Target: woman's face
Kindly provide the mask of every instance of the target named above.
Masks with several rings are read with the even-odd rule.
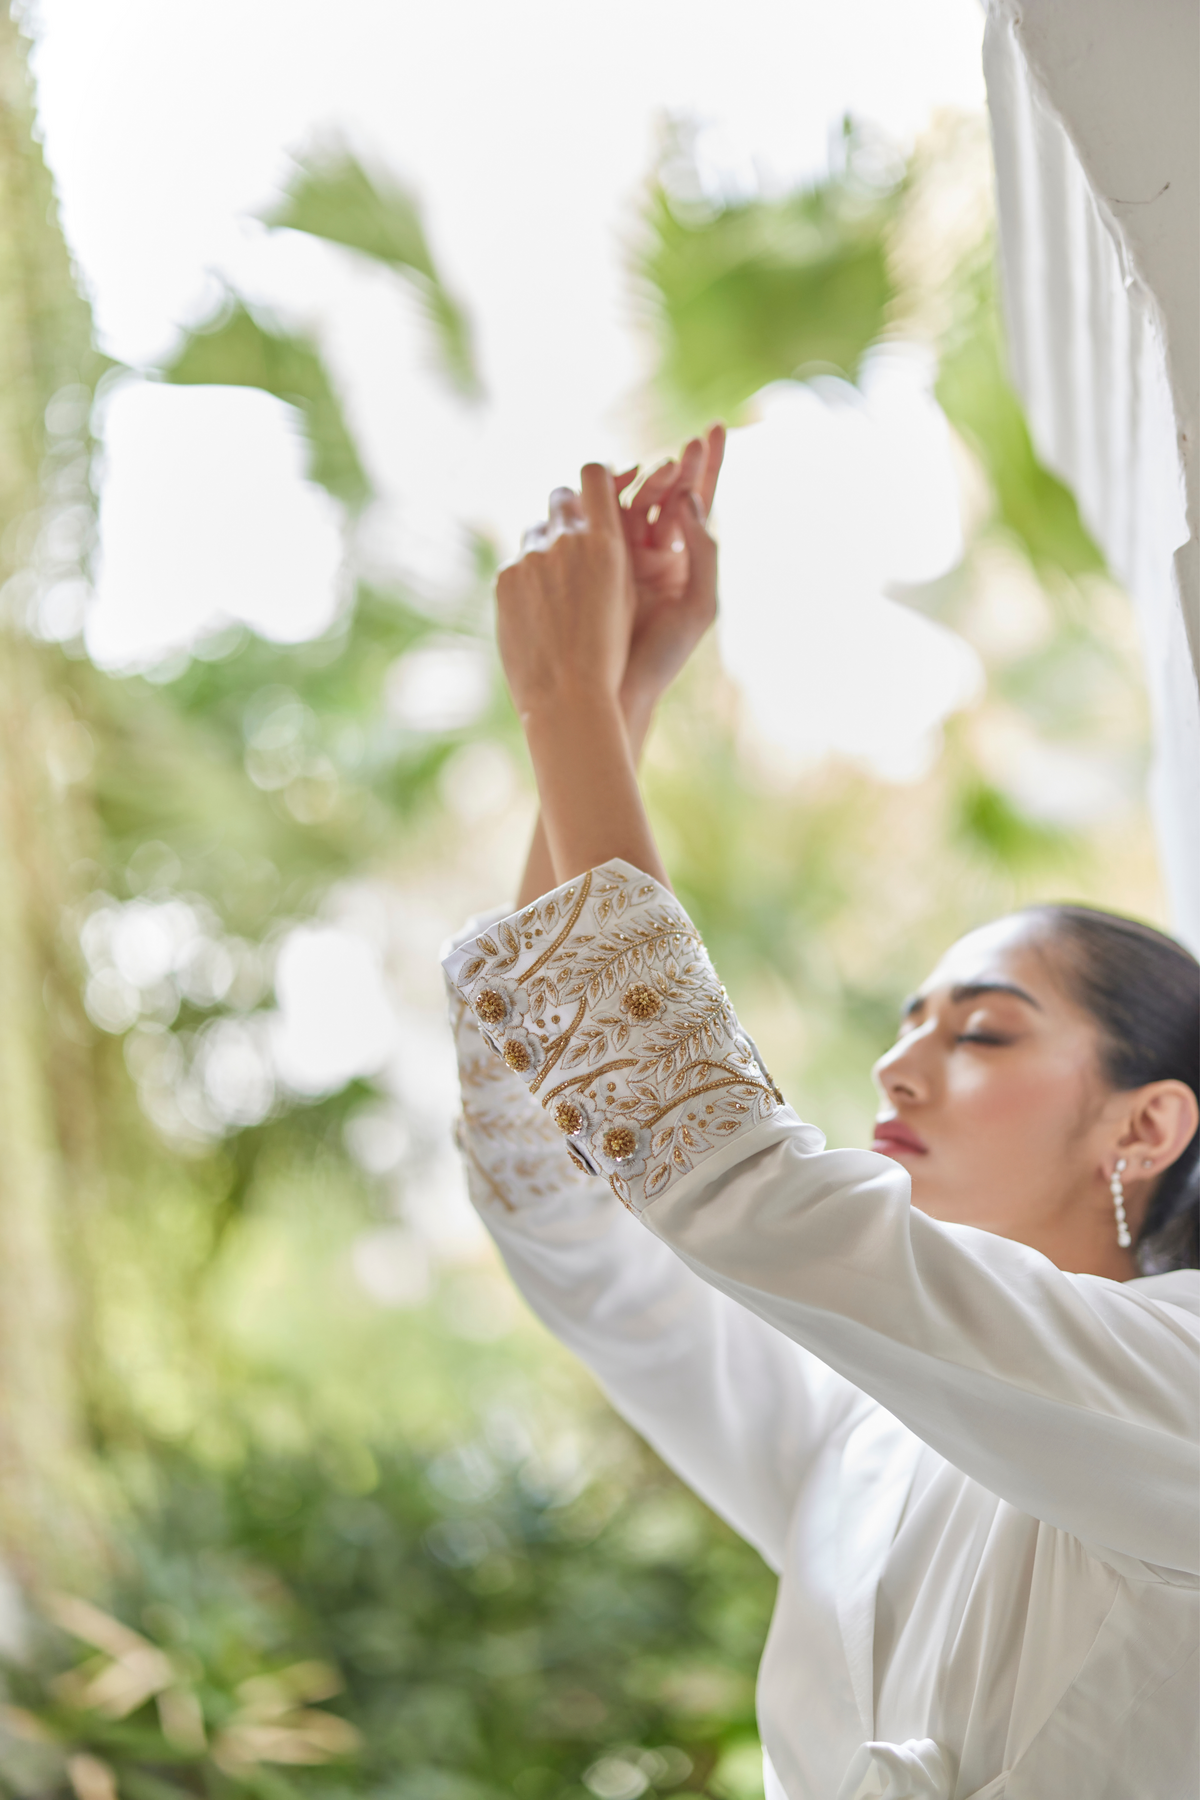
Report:
[[[874,1075],[882,1100],[873,1148],[899,1161],[911,1174],[914,1205],[934,1218],[976,1226],[1041,1247],[1063,1266],[1085,1267],[1072,1237],[1115,1236],[1102,1163],[1112,1132],[1104,1112],[1113,1095],[1099,1068],[1097,1023],[1068,996],[1055,972],[1054,954],[1038,938],[1030,921],[1016,915],[975,931],[955,944],[906,1007],[897,1043],[876,1065]]]

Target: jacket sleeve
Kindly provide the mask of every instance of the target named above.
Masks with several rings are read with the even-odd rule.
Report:
[[[1068,1532],[1119,1565],[1130,1560],[1170,1579],[1197,1574],[1197,1322],[1181,1307],[1156,1301],[1137,1287],[1062,1271],[1024,1245],[964,1226],[940,1224],[912,1209],[909,1176],[895,1161],[861,1150],[832,1150],[785,1105],[740,1027],[691,923],[672,895],[625,864],[615,863],[565,887],[462,949],[447,971],[492,1043],[566,1134],[569,1147],[697,1276],[774,1327],[893,1413],[946,1460],[1019,1509]]]
[[[485,1000],[492,1027],[480,1028],[479,994],[502,992],[495,984],[466,993],[451,982],[450,1002],[463,1095],[458,1133],[471,1197],[525,1299],[547,1327],[589,1366],[620,1413],[703,1499],[779,1570],[789,1518],[811,1457],[869,1405],[865,1397],[767,1323],[720,1292],[643,1229],[583,1158],[492,1044],[519,1042],[516,1009],[501,1019]],[[503,928],[476,930],[475,942],[504,942]]]

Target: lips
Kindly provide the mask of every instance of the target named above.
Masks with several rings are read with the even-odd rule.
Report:
[[[898,1119],[878,1121],[874,1128],[873,1150],[894,1157],[908,1155],[928,1155],[928,1148],[916,1134]]]

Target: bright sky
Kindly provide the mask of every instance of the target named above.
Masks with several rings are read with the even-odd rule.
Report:
[[[622,457],[659,448],[636,441],[631,402],[646,362],[625,262],[638,198],[667,113],[701,123],[701,151],[716,179],[778,187],[824,171],[830,138],[848,111],[907,144],[939,105],[981,106],[981,10],[974,0],[846,0],[834,7],[797,0],[744,0],[740,7],[618,0],[597,14],[553,0],[471,1],[451,7],[344,0],[335,11],[312,0],[172,0],[40,0],[36,72],[47,155],[58,182],[65,231],[91,290],[103,347],[138,368],[164,357],[183,326],[210,311],[222,280],[319,330],[383,500],[364,531],[358,554],[451,586],[461,563],[464,523],[485,527],[509,548],[553,487],[589,456]],[[192,635],[202,580],[212,586],[211,602],[284,639],[314,629],[313,567],[284,524],[288,429],[283,409],[260,406],[252,424],[263,475],[229,514],[233,482],[216,454],[251,418],[245,397],[213,397],[119,392],[110,400],[102,610],[89,631],[97,655],[117,663]],[[474,318],[489,404],[475,410],[452,399],[428,369],[424,328],[401,284],[336,249],[256,223],[289,171],[289,153],[333,132],[412,183],[422,197],[435,255]],[[218,527],[230,561],[257,564],[255,607],[207,565],[166,583],[162,552],[176,531],[189,546]],[[807,562],[819,595],[826,548],[814,540]],[[184,491],[164,515],[163,488],[174,470]],[[830,517],[825,495],[814,493],[808,519]],[[273,584],[259,574],[265,557],[277,566]],[[821,435],[821,408],[803,430]]]
[[[223,281],[319,334],[381,500],[352,547],[355,562],[414,573],[431,591],[452,589],[462,566],[465,525],[487,529],[507,552],[581,460],[652,454],[662,447],[638,441],[633,402],[648,354],[626,268],[638,199],[668,113],[699,122],[702,164],[715,182],[779,188],[822,173],[844,113],[874,123],[905,148],[938,106],[982,107],[978,0],[725,0],[611,0],[601,9],[549,0],[461,0],[454,6],[378,0],[38,0],[35,65],[46,154],[57,181],[65,231],[91,295],[103,348],[136,369],[151,368],[216,301]],[[895,780],[926,767],[943,716],[974,693],[979,667],[964,643],[882,596],[885,582],[933,576],[957,556],[958,504],[946,430],[919,357],[879,356],[860,396],[840,384],[769,394],[759,424],[733,435],[718,516],[723,548],[722,649],[768,741],[800,760],[841,750]],[[306,482],[290,409],[243,390],[163,389],[134,379],[111,391],[106,406],[100,578],[87,635],[97,659],[115,666],[150,662],[227,616],[281,640],[312,635],[330,617],[343,579],[337,508]],[[440,269],[473,317],[488,402],[474,409],[452,398],[429,369],[425,327],[401,284],[342,251],[256,223],[289,174],[289,154],[332,132],[416,188]],[[292,1020],[293,1085],[318,1087],[364,1066],[360,1011],[330,1002],[318,1030],[306,992],[345,993],[353,950],[310,933],[281,967],[281,1007]],[[462,701],[431,688],[448,664],[397,672],[396,705],[434,718]],[[368,1050],[377,1063],[390,1028],[379,1018]],[[240,1041],[222,1050],[232,1070],[251,1050]]]

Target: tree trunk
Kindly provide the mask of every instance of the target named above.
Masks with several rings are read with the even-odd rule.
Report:
[[[90,516],[86,455],[86,404],[101,364],[92,349],[90,314],[76,287],[56,217],[53,187],[33,135],[33,113],[22,39],[8,13],[0,13],[0,1553],[23,1580],[79,1576],[95,1554],[89,1461],[80,1398],[76,1336],[81,1192],[100,1180],[90,1121],[94,1107],[70,947],[60,926],[86,827],[86,807],[71,784],[87,755],[86,729],[74,719],[65,679],[70,666],[60,649],[36,642],[27,628],[42,585],[77,567]],[[56,396],[61,431],[47,431],[47,404]]]

